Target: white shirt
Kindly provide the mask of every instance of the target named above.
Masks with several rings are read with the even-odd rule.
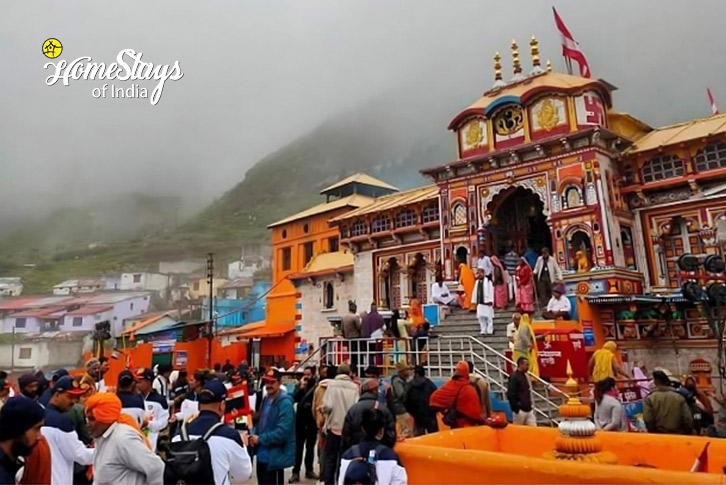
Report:
[[[471,304],[477,304],[477,317],[486,317],[493,318],[493,299],[494,293],[493,284],[487,277],[482,279],[477,279],[472,296]],[[480,284],[484,284],[483,293],[484,304],[479,304],[477,301],[478,288]]]
[[[562,295],[558,300],[555,296],[552,296],[548,303],[547,307],[547,311],[554,312],[571,312],[571,304],[569,300],[566,296]]]
[[[481,269],[483,270],[485,275],[491,275],[493,270],[493,268],[490,257],[485,255],[481,258],[478,259],[477,265],[477,269]]]
[[[506,330],[506,335],[508,339],[508,343],[510,349],[514,351],[514,344],[513,340],[509,340],[509,339],[513,339],[514,336],[516,332],[516,330],[514,322],[512,322],[507,325]]]
[[[46,425],[41,428],[41,433],[47,441],[51,452],[51,485],[65,485],[73,483],[74,462],[84,465],[89,465],[93,462],[94,454],[94,449],[88,448],[80,441],[71,421],[65,414],[53,416],[46,412]]]
[[[447,303],[453,299],[448,288],[446,284],[439,285],[438,283],[434,283],[431,288],[432,300],[436,300],[437,299],[446,303]]]

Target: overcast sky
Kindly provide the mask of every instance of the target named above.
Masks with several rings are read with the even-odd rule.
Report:
[[[491,85],[492,53],[501,51],[507,76],[510,72],[509,44],[514,36],[519,40],[525,69],[529,68],[528,38],[534,33],[541,41],[541,58],[551,58],[557,70],[563,68],[550,2],[426,0],[339,1],[272,0],[115,2],[39,1],[4,2],[0,15],[0,213],[27,214],[104,195],[140,191],[158,194],[181,193],[202,204],[234,185],[258,159],[309,130],[328,117],[388,90],[408,86],[424,106],[433,85],[451,90],[451,117],[439,120],[442,132],[460,106],[462,93],[473,101]],[[588,57],[594,77],[602,77],[620,88],[615,95],[616,109],[634,114],[654,126],[708,114],[705,89],[708,85],[726,110],[725,1],[612,1],[602,2],[560,1],[554,3]],[[62,41],[64,49],[60,59],[70,61],[84,55],[108,64],[124,47],[143,52],[143,60],[159,64],[179,62],[185,77],[166,84],[159,104],[152,106],[147,99],[93,99],[90,91],[107,81],[71,81],[71,86],[46,86],[42,42],[52,36]],[[128,88],[129,82],[111,82]]]

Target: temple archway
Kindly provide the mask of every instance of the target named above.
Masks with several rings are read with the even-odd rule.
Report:
[[[490,254],[501,254],[506,251],[509,244],[513,244],[518,254],[523,254],[527,248],[531,248],[539,253],[542,247],[552,248],[551,230],[545,214],[545,204],[538,194],[529,188],[513,186],[497,194],[487,206],[487,210],[492,216],[487,227],[488,236],[487,241],[487,249]]]

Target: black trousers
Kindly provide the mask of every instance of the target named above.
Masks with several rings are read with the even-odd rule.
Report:
[[[274,470],[268,470],[266,463],[261,463],[258,459],[257,466],[257,479],[259,485],[284,485],[284,469]]]
[[[342,442],[342,437],[333,433],[329,430],[326,434],[326,442],[324,458],[324,476],[322,479],[325,485],[335,485],[336,481],[335,478],[338,473],[340,462]]]
[[[293,474],[300,474],[303,458],[303,448],[305,448],[305,470],[308,474],[314,471],[314,455],[317,438],[317,428],[315,422],[312,421],[296,423],[296,448],[295,465],[293,469]]]

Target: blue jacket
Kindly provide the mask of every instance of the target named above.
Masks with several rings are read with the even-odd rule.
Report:
[[[295,415],[292,397],[286,393],[280,392],[272,404],[266,421],[264,430],[258,430],[260,444],[268,449],[269,456],[268,469],[277,470],[295,466],[295,451],[296,447],[295,430]],[[264,409],[264,404],[269,398],[265,397],[261,409]]]

